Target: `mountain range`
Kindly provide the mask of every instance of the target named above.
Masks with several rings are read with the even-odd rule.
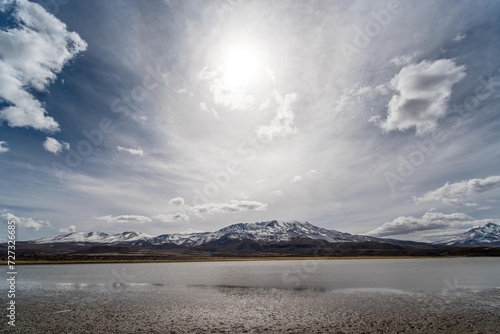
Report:
[[[114,245],[118,244],[145,245],[162,245],[169,244],[184,247],[195,247],[221,240],[238,241],[244,240],[267,244],[272,243],[284,243],[299,239],[323,240],[329,243],[346,243],[379,242],[398,245],[417,244],[424,244],[392,239],[386,239],[340,232],[315,226],[307,222],[293,221],[273,221],[234,224],[213,232],[201,232],[164,234],[157,236],[151,236],[143,233],[129,231],[116,234],[111,234],[100,232],[74,232],[53,237],[40,238],[31,242],[38,244],[71,243],[88,244],[109,244]],[[434,242],[433,245],[450,246],[500,246],[500,225],[489,223],[483,226],[476,227],[464,233],[445,240]]]

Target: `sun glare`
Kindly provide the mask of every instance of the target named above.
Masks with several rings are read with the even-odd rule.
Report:
[[[260,52],[257,48],[250,45],[241,44],[229,48],[223,60],[223,72],[224,84],[229,88],[241,88],[249,85],[253,83],[257,80],[261,71],[262,73],[262,56]]]

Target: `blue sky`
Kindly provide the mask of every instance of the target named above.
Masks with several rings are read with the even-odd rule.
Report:
[[[282,1],[278,2],[226,0],[216,1],[69,1],[37,2],[2,0],[0,6],[0,213],[3,220],[17,219],[19,241],[74,231],[139,231],[154,235],[192,230],[209,232],[233,223],[269,220],[306,220],[318,226],[352,233],[428,241],[437,240],[488,222],[500,222],[500,117],[498,109],[500,93],[500,26],[498,1]]]

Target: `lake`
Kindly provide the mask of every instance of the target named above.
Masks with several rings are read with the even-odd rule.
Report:
[[[30,290],[40,288],[82,287],[145,286],[167,287],[184,286],[226,286],[282,288],[313,288],[329,290],[352,289],[388,289],[408,291],[440,291],[450,287],[449,282],[458,283],[456,287],[463,289],[470,288],[474,289],[500,287],[500,258],[452,258],[448,259],[389,259],[269,261],[208,262],[196,263],[149,263],[52,265],[18,266],[19,289]]]
[[[18,325],[16,329],[19,333],[68,332],[76,333],[95,332],[144,332],[148,333],[219,332],[236,333],[240,332],[299,333],[308,328],[316,332],[372,333],[391,332],[469,333],[471,324],[487,333],[500,332],[500,258],[464,258],[430,259],[302,260],[296,261],[254,261],[179,263],[40,265],[18,266]],[[2,291],[6,291],[6,281],[1,281]]]

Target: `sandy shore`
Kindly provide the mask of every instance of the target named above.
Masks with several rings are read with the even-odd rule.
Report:
[[[385,333],[500,333],[500,290],[496,289],[479,292],[470,292],[443,294],[408,293],[397,291],[335,291],[232,287],[147,286],[103,287],[80,287],[70,286],[65,288],[19,292],[16,328],[8,328],[3,316],[0,326],[7,333],[186,333]]]

